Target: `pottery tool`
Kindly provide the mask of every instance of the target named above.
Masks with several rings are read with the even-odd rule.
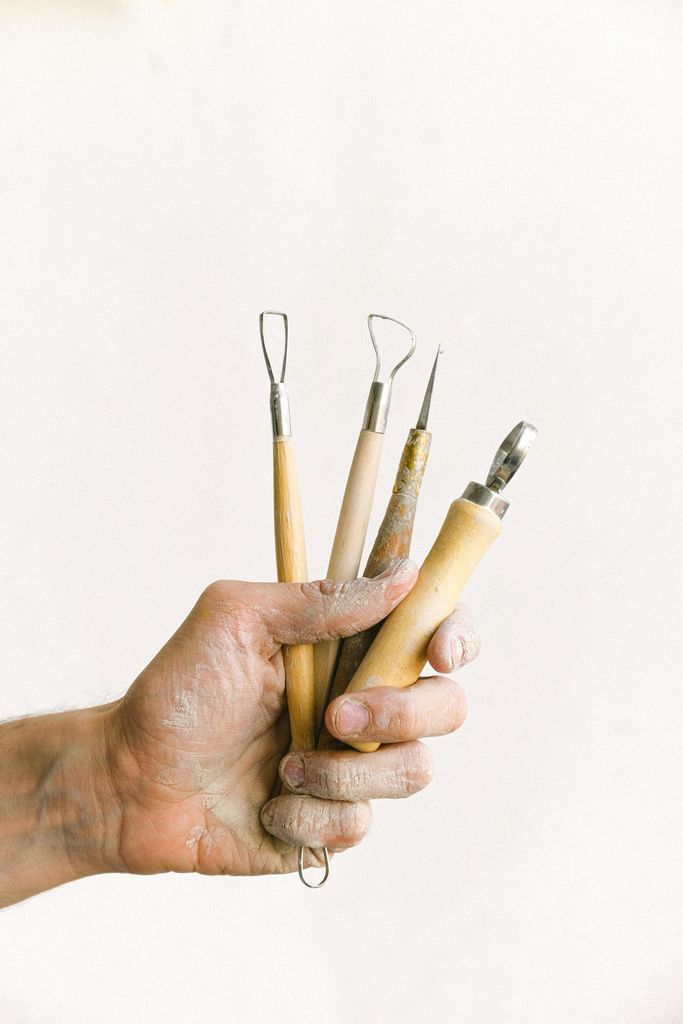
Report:
[[[270,404],[273,438],[274,527],[278,582],[306,582],[308,577],[302,512],[292,438],[289,399],[284,382],[288,348],[288,319],[285,313],[265,311],[260,314],[259,325],[262,348],[271,384]],[[314,707],[314,676],[313,645],[282,646],[286,685],[286,694],[294,749],[311,750],[315,748]],[[284,331],[284,347],[282,365],[278,381],[274,376],[265,341],[264,320],[266,316],[281,317]],[[301,880],[308,888],[317,888],[324,884],[329,875],[329,858],[326,848],[322,851],[325,865],[324,876],[318,884],[309,883],[304,877],[303,848],[298,849],[298,869]]]
[[[365,577],[376,577],[397,561],[409,555],[418,498],[431,444],[431,434],[427,429],[427,425],[438,360],[442,351],[439,347],[433,364],[416,426],[410,429],[401,457],[392,492],[372,550],[363,573]],[[379,630],[381,622],[343,641],[328,703],[344,692]],[[323,750],[342,745],[333,738],[323,724],[318,747]]]
[[[452,503],[440,532],[421,569],[416,584],[407,596],[387,618],[348,686],[346,692],[353,692],[372,687],[390,686],[405,687],[415,682],[426,664],[428,644],[439,625],[452,612],[464,586],[476,566],[500,531],[509,504],[500,494],[517,470],[533,444],[537,431],[531,424],[522,421],[506,437],[495,456],[485,485],[471,481],[460,498]],[[379,743],[352,742],[351,746],[365,752],[377,750]]]
[[[413,331],[403,323],[391,317],[371,313],[367,319],[370,336],[376,359],[375,371],[366,406],[363,422],[347,480],[326,577],[339,583],[357,578],[368,526],[375,489],[383,439],[389,412],[394,376],[415,351],[416,340]],[[380,381],[381,358],[374,331],[375,320],[395,323],[410,334],[410,349],[393,367],[386,381]],[[339,639],[315,646],[315,714],[316,730],[320,727],[339,652]]]

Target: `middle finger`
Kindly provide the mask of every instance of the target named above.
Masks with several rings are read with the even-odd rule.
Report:
[[[414,794],[428,784],[432,776],[432,760],[428,750],[422,743],[416,741],[383,747],[375,753],[365,754],[349,750],[331,752],[327,751],[294,752],[286,756],[280,764],[280,774],[284,783],[294,792],[331,800],[353,801],[380,798],[401,798]]]

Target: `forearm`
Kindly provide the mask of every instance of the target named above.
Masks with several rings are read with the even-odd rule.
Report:
[[[96,873],[117,869],[116,829],[117,807],[108,781],[105,722],[109,712],[109,706],[27,718],[0,725],[0,907],[4,907],[62,883]]]

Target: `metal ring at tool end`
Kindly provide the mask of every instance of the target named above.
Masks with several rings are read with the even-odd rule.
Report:
[[[376,357],[376,366],[373,381],[378,381],[381,369],[381,357],[374,333],[373,324],[373,320],[380,319],[394,323],[401,327],[409,332],[411,339],[411,345],[409,350],[405,356],[396,364],[390,373],[388,380],[392,381],[394,376],[400,367],[411,357],[415,350],[416,344],[416,338],[412,329],[402,322],[392,317],[379,314],[369,314],[367,318],[368,327],[372,343]]]
[[[305,871],[303,862],[305,849],[304,847],[299,847],[297,853],[297,858],[298,874],[301,881],[308,889],[319,889],[327,882],[330,872],[330,864],[329,855],[326,847],[322,848],[324,863],[324,875],[321,881],[314,884],[308,881],[305,876]]]
[[[495,456],[486,481],[486,486],[498,493],[506,486],[517,471],[531,448],[537,435],[537,430],[532,424],[522,420],[514,427],[501,444]]]
[[[495,491],[488,487],[475,482],[470,482],[460,498],[471,502],[482,508],[488,509],[494,513],[501,521],[509,507],[509,502]]]

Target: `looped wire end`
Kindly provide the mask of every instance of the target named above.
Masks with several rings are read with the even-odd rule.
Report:
[[[416,338],[412,329],[402,322],[392,317],[379,314],[369,314],[367,318],[368,327],[372,343],[376,357],[376,366],[373,381],[378,381],[381,370],[381,356],[375,336],[373,321],[377,319],[391,322],[396,324],[408,332],[411,340],[411,344],[407,353],[394,367],[390,372],[388,380],[392,381],[394,376],[398,370],[412,355],[415,350],[416,344]]]
[[[305,847],[299,847],[297,854],[298,874],[301,881],[308,889],[319,889],[327,882],[330,872],[330,864],[329,855],[326,847],[322,848],[324,863],[324,874],[321,880],[316,883],[312,883],[307,880],[305,876],[304,859]]]
[[[265,310],[259,314],[259,328],[262,347],[265,360],[271,384],[284,383],[285,377],[288,348],[288,318],[285,313],[269,310]],[[267,316],[276,316],[282,318],[284,327],[284,350],[281,370],[278,381],[275,380],[265,341],[265,329],[264,318]]]
[[[378,433],[385,433],[391,399],[394,376],[400,368],[412,355],[416,346],[416,340],[414,332],[405,324],[391,317],[378,314],[370,314],[367,319],[370,335],[376,358],[375,373],[371,384],[363,422],[363,429]],[[380,381],[381,365],[381,354],[375,337],[373,320],[380,319],[394,323],[409,333],[411,341],[409,350],[397,363],[391,371],[386,381]]]

